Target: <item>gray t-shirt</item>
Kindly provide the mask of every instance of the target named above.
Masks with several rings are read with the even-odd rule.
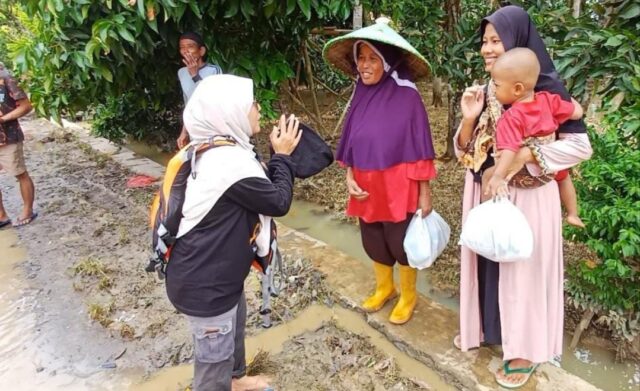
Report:
[[[223,73],[221,68],[218,65],[206,63],[198,70],[198,74],[192,78],[188,71],[187,67],[183,67],[179,69],[178,73],[178,77],[180,82],[183,94],[184,103],[186,104],[194,91],[199,81],[209,76],[221,74]]]

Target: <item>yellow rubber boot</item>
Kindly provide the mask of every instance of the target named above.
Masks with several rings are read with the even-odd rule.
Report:
[[[393,281],[393,267],[382,264],[374,261],[373,263],[376,281],[376,289],[373,295],[367,298],[362,305],[363,309],[367,312],[375,312],[381,309],[387,301],[394,298],[397,294]]]
[[[394,324],[403,324],[409,321],[412,315],[417,302],[416,282],[417,276],[417,270],[409,266],[400,265],[400,297],[390,316],[389,321]]]

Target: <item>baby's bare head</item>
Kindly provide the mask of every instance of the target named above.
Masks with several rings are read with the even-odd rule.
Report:
[[[540,65],[536,55],[533,51],[527,48],[514,48],[499,56],[492,68],[491,73],[493,79],[498,79],[508,83],[522,83],[525,89],[529,91],[534,89],[538,79],[540,71]]]

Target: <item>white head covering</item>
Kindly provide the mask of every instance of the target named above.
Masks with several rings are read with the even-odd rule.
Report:
[[[178,239],[195,227],[207,215],[230,186],[245,178],[259,178],[268,179],[263,168],[256,158],[254,147],[250,141],[252,132],[248,116],[253,103],[253,80],[231,75],[212,75],[201,81],[189,101],[184,112],[184,123],[193,144],[204,142],[215,136],[231,136],[236,140],[236,145],[209,149],[199,156],[193,168],[197,173],[195,177],[190,175],[187,181],[181,221],[177,235]],[[256,239],[258,256],[266,256],[269,250],[271,217],[259,215],[261,229]]]
[[[369,42],[365,40],[357,40],[353,46],[353,51],[354,63],[358,65],[358,50],[360,45],[363,44],[367,46],[379,56],[383,63],[384,72],[388,72],[391,68],[387,61],[387,60],[377,48]],[[417,91],[417,87],[414,82],[408,79],[401,79],[396,69],[391,74],[392,79],[396,82],[397,85],[404,87],[408,87],[413,89]],[[357,77],[360,78],[359,74]]]
[[[232,136],[240,146],[246,150],[253,151],[253,146],[250,141],[252,130],[248,118],[253,102],[253,83],[251,79],[230,75],[214,75],[201,80],[185,108],[183,116],[184,124],[192,142],[197,143],[215,136]]]

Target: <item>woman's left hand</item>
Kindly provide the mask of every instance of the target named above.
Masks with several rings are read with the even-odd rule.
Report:
[[[418,204],[419,209],[421,209],[422,213],[422,217],[424,218],[430,214],[433,208],[432,205],[431,190],[428,181],[420,181],[420,191],[419,195]]]

